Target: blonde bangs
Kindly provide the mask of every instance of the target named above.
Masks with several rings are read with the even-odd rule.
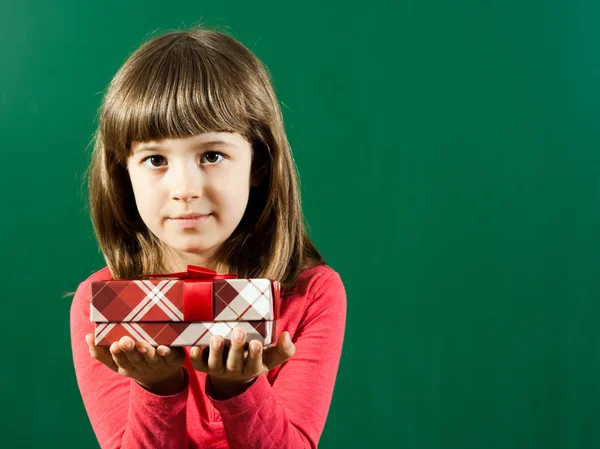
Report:
[[[250,115],[256,115],[247,109],[247,105],[253,103],[246,98],[247,92],[243,87],[249,80],[245,76],[245,83],[240,82],[242,67],[232,67],[234,61],[224,61],[222,57],[212,57],[210,53],[197,51],[192,45],[185,45],[184,40],[191,36],[171,36],[163,42],[154,42],[154,46],[148,52],[143,45],[121,69],[114,78],[105,101],[101,123],[104,142],[107,148],[114,151],[118,159],[122,160],[129,156],[131,141],[147,141],[191,136],[207,132],[238,132],[249,139]]]

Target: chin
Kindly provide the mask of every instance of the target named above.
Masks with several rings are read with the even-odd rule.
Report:
[[[185,253],[198,254],[202,254],[207,252],[219,245],[215,242],[206,243],[208,242],[194,242],[190,241],[188,242],[180,242],[169,244],[170,247],[179,252]]]

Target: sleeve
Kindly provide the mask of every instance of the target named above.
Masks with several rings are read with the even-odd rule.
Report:
[[[292,339],[296,347],[295,355],[282,365],[272,386],[265,375],[259,377],[244,393],[226,400],[216,400],[211,393],[210,382],[207,382],[207,395],[221,415],[230,449],[287,449],[316,448],[324,427],[330,406],[344,338],[346,315],[346,293],[340,277],[333,269],[331,274],[326,273],[314,282],[315,286],[314,293],[307,303],[304,318]]]
[[[94,333],[94,325],[90,320],[90,279],[79,285],[70,309],[70,327],[72,352],[76,377],[83,403],[100,446],[104,449],[133,449],[141,448],[180,449],[189,447],[186,426],[186,409],[189,384],[189,376],[186,370],[186,386],[182,392],[169,396],[158,396],[141,387],[133,380],[114,372],[91,357],[85,338],[86,333]]]

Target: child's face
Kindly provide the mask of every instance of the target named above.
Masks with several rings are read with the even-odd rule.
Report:
[[[243,217],[249,197],[250,187],[254,184],[251,178],[252,149],[250,143],[237,133],[207,133],[192,137],[169,139],[150,142],[131,142],[131,156],[126,161],[139,214],[146,225],[157,237],[174,251],[177,265],[174,269],[184,271],[187,264],[209,266],[211,257],[222,243],[231,235]],[[185,214],[200,214],[209,216],[187,220],[178,217]]]

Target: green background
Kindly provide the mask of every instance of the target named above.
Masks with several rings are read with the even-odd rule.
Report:
[[[599,331],[600,257],[600,3],[593,1],[501,1],[230,2],[172,1],[19,2],[3,1],[0,16],[0,141],[4,163],[0,184],[3,207],[0,221],[3,287],[0,445],[13,448],[89,448],[98,447],[79,395],[72,364],[68,321],[70,300],[60,297],[105,264],[92,234],[82,177],[87,165],[96,112],[106,85],[128,54],[154,34],[200,23],[225,26],[267,64],[273,75],[300,175],[305,211],[315,243],[344,280],[348,295],[347,334],[333,401],[320,448],[545,448],[600,448],[600,335]]]

